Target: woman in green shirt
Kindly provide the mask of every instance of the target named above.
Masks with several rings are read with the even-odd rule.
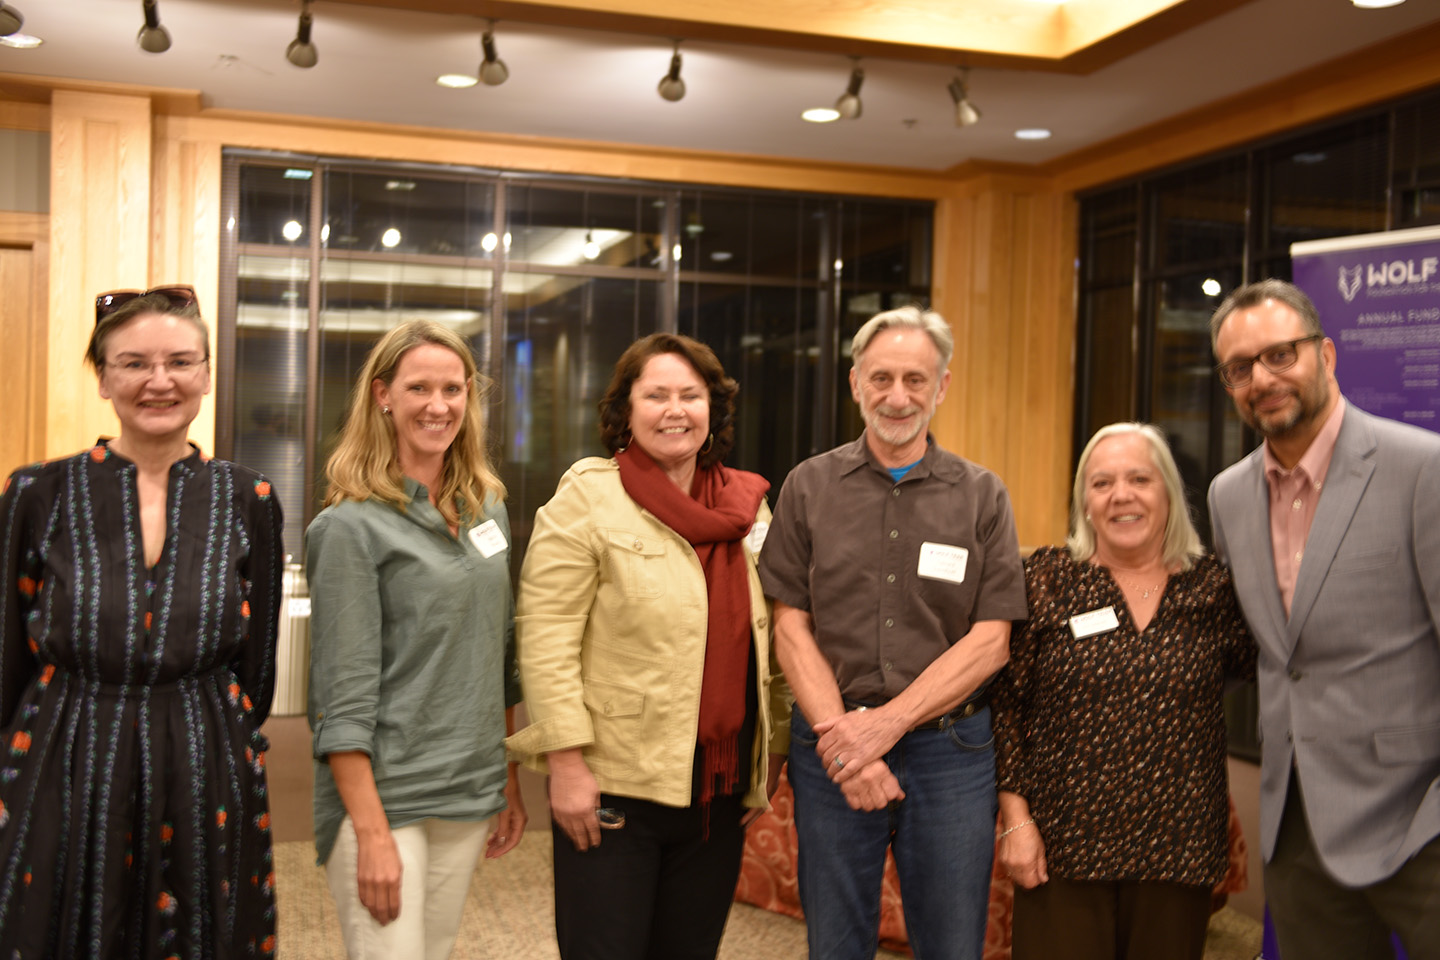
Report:
[[[430,321],[411,321],[392,330],[374,346],[358,378],[339,445],[327,464],[326,506],[307,530],[307,568],[312,601],[312,644],[309,719],[314,734],[316,846],[334,895],[349,956],[449,956],[460,923],[466,891],[480,853],[498,858],[520,842],[526,819],[513,767],[506,762],[504,743],[520,693],[514,659],[509,527],[502,484],[486,461],[475,361],[466,343],[452,331]]]

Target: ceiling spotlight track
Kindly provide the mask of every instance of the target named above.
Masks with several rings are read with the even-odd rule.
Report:
[[[23,14],[14,7],[0,1],[0,37],[10,36],[19,32],[23,26],[24,22]]]
[[[959,68],[959,72],[950,82],[948,89],[955,106],[955,125],[962,128],[973,125],[981,120],[981,112],[970,100],[968,94],[968,84],[969,68]]]
[[[497,55],[494,39],[494,29],[496,21],[490,19],[488,27],[482,37],[482,45],[483,59],[478,72],[480,80],[486,85],[497,86],[504,83],[509,77],[508,67]]]
[[[682,59],[679,49],[681,41],[677,39],[674,43],[674,49],[667,74],[659,82],[657,88],[659,95],[668,102],[679,102],[686,94],[686,85],[681,77]]]
[[[842,119],[857,119],[861,117],[863,107],[859,94],[864,81],[864,71],[860,66],[858,57],[852,58],[853,66],[846,90],[836,101],[835,108]]]
[[[286,48],[286,59],[293,65],[303,68],[313,68],[318,61],[318,52],[311,40],[313,18],[310,9],[312,0],[302,0],[302,10],[299,20],[296,38]]]
[[[157,6],[157,0],[142,0],[144,24],[137,35],[137,42],[142,49],[151,53],[163,53],[171,47],[171,36],[160,22]]]

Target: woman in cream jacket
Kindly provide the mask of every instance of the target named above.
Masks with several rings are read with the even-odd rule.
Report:
[[[521,576],[516,623],[519,662],[531,725],[508,739],[509,747],[535,769],[548,772],[555,852],[557,935],[563,960],[715,957],[738,875],[746,823],[766,807],[786,751],[789,710],[782,680],[772,673],[769,612],[754,566],[769,521],[764,478],[720,465],[733,443],[733,403],[737,388],[708,347],[686,337],[658,333],[635,343],[622,355],[601,405],[601,436],[615,457],[583,459],[566,472],[552,500],[539,511]]]

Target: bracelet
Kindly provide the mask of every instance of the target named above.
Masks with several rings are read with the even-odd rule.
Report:
[[[1033,818],[1029,818],[1020,823],[1001,832],[997,839],[1003,839],[1026,826],[1033,825],[1037,822]]]

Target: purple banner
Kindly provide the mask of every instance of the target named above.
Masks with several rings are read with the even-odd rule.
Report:
[[[1316,303],[1325,330],[1337,346],[1337,380],[1347,399],[1373,414],[1440,432],[1440,228],[1423,228],[1292,244],[1293,281]]]

